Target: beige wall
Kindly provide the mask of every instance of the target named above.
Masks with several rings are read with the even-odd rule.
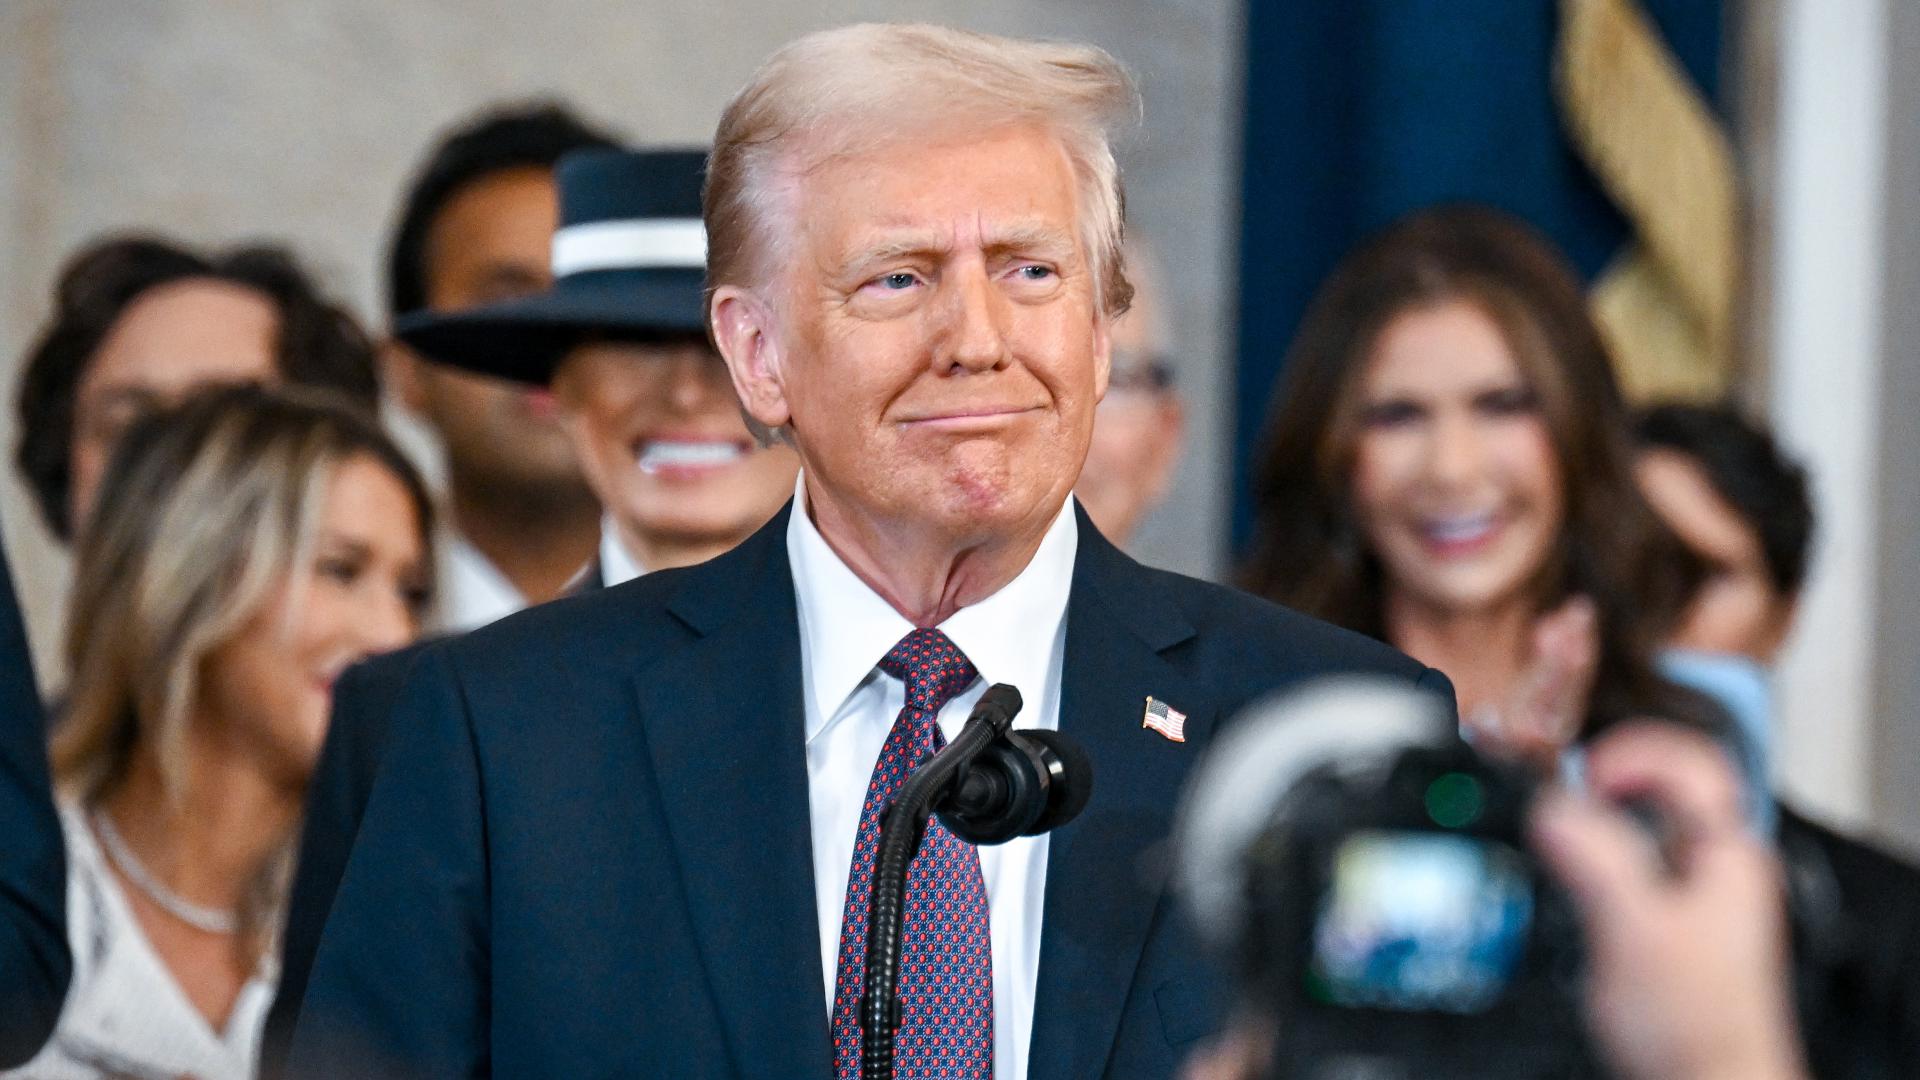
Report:
[[[1914,632],[1920,620],[1920,425],[1914,411],[1920,404],[1920,270],[1920,133],[1913,121],[1920,113],[1920,71],[1905,60],[1920,48],[1920,4],[1895,4],[1889,13],[1886,43],[1889,72],[1887,119],[1888,145],[1885,166],[1885,295],[1887,314],[1880,343],[1885,359],[1879,391],[1881,463],[1875,526],[1882,539],[1875,571],[1880,587],[1875,629],[1879,650],[1872,708],[1875,716],[1873,819],[1875,826],[1920,853],[1920,636]]]
[[[1920,141],[1912,124],[1920,103],[1920,78],[1905,60],[1920,44],[1920,8],[1903,0],[1760,0],[1745,9],[1769,42],[1749,83],[1770,115],[1751,160],[1755,215],[1764,243],[1754,283],[1767,363],[1760,401],[1785,447],[1810,467],[1817,522],[1812,563],[1793,636],[1776,672],[1776,780],[1803,808],[1839,824],[1861,827],[1920,853],[1920,648],[1912,630],[1920,621],[1920,429],[1912,415],[1920,396],[1920,304]]]
[[[277,4],[222,0],[3,0],[0,11],[0,379],[8,389],[0,436],[7,463],[0,485],[0,516],[42,664],[51,655],[65,568],[15,480],[13,394],[19,353],[44,314],[45,298],[64,254],[102,230],[144,225],[210,243],[265,236],[290,239],[324,278],[369,317],[377,313],[376,266],[399,189],[420,151],[438,130],[484,102],[539,93],[559,94],[641,142],[704,142],[726,97],[770,49],[809,29],[865,18],[941,20],[998,32],[1086,39],[1107,46],[1136,70],[1146,96],[1146,121],[1123,149],[1134,220],[1165,266],[1191,410],[1190,449],[1172,504],[1150,523],[1137,548],[1149,559],[1193,573],[1216,571],[1223,541],[1228,322],[1225,294],[1240,57],[1239,0],[1006,0],[797,3],[774,0],[524,3],[517,0],[309,0]]]

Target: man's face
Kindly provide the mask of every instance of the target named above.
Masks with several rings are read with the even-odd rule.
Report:
[[[444,443],[455,481],[521,491],[557,485],[579,489],[582,474],[560,425],[549,392],[427,361],[396,344],[390,369],[402,400],[434,427]],[[551,241],[557,222],[557,196],[550,170],[527,166],[494,173],[466,186],[447,203],[430,229],[426,247],[427,307],[441,311],[459,310],[536,293],[548,287]]]
[[[748,347],[732,348],[736,384],[758,420],[770,426],[789,425],[807,473],[815,515],[852,519],[864,528],[908,527],[953,541],[988,540],[1050,521],[1078,475],[1108,371],[1107,329],[1077,225],[1078,193],[1068,158],[1056,139],[1038,128],[1016,127],[968,137],[900,144],[829,162],[805,174],[793,196],[787,264],[777,276],[765,331]]]
[[[1642,452],[1636,467],[1638,485],[1657,513],[1691,551],[1708,565],[1708,576],[1692,599],[1670,644],[1681,648],[1745,655],[1764,665],[1772,663],[1790,629],[1795,608],[1794,596],[1783,596],[1773,584],[1760,538],[1738,511],[1720,496],[1700,466],[1690,457],[1672,450],[1656,449]]]
[[[634,555],[655,560],[663,550],[693,546],[737,544],[773,516],[792,494],[796,458],[785,446],[760,450],[746,426],[724,366],[703,338],[691,338],[677,342],[649,344],[589,343],[572,350],[556,373],[554,385],[565,423],[594,492],[627,534],[645,548]]]
[[[276,382],[281,378],[275,354],[281,319],[271,299],[249,288],[217,279],[190,278],[149,289],[124,310],[90,360],[76,388],[74,432],[70,455],[69,517],[76,533],[87,518],[112,452],[126,428],[148,411],[178,402],[204,386],[225,383]]]
[[[1097,528],[1116,544],[1125,544],[1150,512],[1163,500],[1179,457],[1184,416],[1182,406],[1172,386],[1167,385],[1156,338],[1159,304],[1147,287],[1145,277],[1131,275],[1136,288],[1132,306],[1112,324],[1112,369],[1107,393],[1097,410],[1089,450],[1074,492]]]

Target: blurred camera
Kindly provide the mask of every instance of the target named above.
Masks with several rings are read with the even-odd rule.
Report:
[[[1290,1080],[1368,1080],[1596,1076],[1580,1017],[1581,945],[1572,904],[1537,864],[1525,845],[1525,821],[1537,784],[1525,771],[1480,756],[1461,740],[1443,701],[1403,685],[1341,678],[1262,702],[1224,731],[1191,782],[1178,827],[1181,885],[1201,934],[1238,980],[1242,1009],[1276,1039],[1268,1076]]]

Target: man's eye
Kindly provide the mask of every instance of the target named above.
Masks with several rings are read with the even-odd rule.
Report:
[[[160,401],[142,399],[123,399],[105,407],[82,410],[77,426],[101,442],[114,442],[128,429],[150,412],[160,407]]]
[[[901,271],[884,275],[877,279],[877,283],[884,289],[895,291],[911,288],[917,280],[913,273]]]
[[[319,575],[342,585],[352,585],[357,581],[360,574],[360,567],[355,561],[344,559],[321,559],[317,568]]]
[[[1055,275],[1052,268],[1044,265],[1028,264],[1018,268],[1019,275],[1029,281],[1040,281],[1050,279]]]

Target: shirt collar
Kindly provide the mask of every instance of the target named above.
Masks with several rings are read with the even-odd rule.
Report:
[[[442,563],[444,577],[438,619],[439,625],[448,630],[463,631],[479,627],[525,607],[527,601],[487,558],[459,533],[449,529],[443,534]]]
[[[634,579],[644,574],[646,570],[619,539],[619,532],[611,515],[605,515],[602,522],[599,550],[599,559],[603,586],[612,587]]]
[[[794,578],[811,710],[805,735],[809,743],[825,728],[849,696],[867,681],[881,658],[915,627],[847,567],[809,518],[804,471],[798,479],[786,542]],[[988,683],[1009,682],[1032,696],[1040,692],[1056,659],[1053,654],[1066,611],[1079,535],[1069,496],[1028,564],[1015,578],[991,596],[952,615],[938,627],[965,654]]]

